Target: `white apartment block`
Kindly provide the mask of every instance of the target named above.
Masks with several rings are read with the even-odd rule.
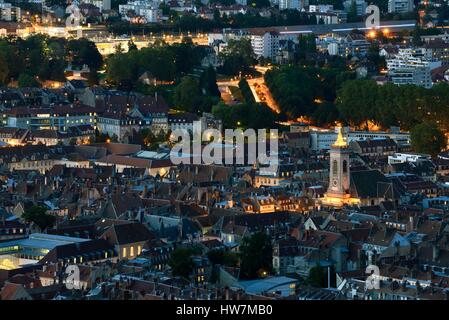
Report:
[[[333,5],[324,5],[320,4],[322,5],[310,5],[309,8],[309,12],[318,13],[323,13],[332,12],[333,10]]]
[[[123,5],[119,5],[119,12],[124,20],[129,20],[127,13],[131,11],[137,16],[142,17],[146,20],[147,23],[157,23],[161,21],[162,11],[158,7],[158,5],[146,1],[136,0]]]
[[[0,20],[7,21],[15,21],[19,22],[21,18],[21,9],[18,7],[13,6],[11,3],[6,3],[2,0],[0,0]]]
[[[393,131],[389,132],[383,131],[350,131],[348,127],[344,127],[343,130],[346,135],[347,142],[370,139],[382,139],[389,138],[395,141],[399,145],[408,145],[410,142],[410,134],[407,132]],[[334,143],[337,138],[337,132],[334,130],[310,130],[310,149],[313,151],[318,152],[330,149],[332,144]]]
[[[391,127],[389,132],[383,131],[353,131],[349,132],[348,137],[348,143],[355,140],[378,139],[385,139],[389,138],[395,141],[398,145],[402,146],[405,145],[409,145],[411,141],[410,134],[409,132],[401,132],[398,127]]]
[[[299,0],[279,0],[279,10],[283,10],[288,9],[298,10],[302,9],[301,6],[301,1]]]
[[[102,12],[106,10],[111,10],[111,0],[81,0],[80,3],[81,4],[91,4],[99,8],[100,12]]]
[[[340,21],[338,15],[335,13],[329,12],[327,13],[319,13],[315,14],[316,20],[317,20],[317,24],[321,23],[321,22],[325,24],[338,24]]]
[[[391,82],[395,84],[400,85],[410,84],[427,88],[431,88],[433,84],[431,77],[431,71],[429,67],[410,67],[406,68],[396,68],[388,71],[388,76]]]
[[[258,57],[271,58],[275,58],[279,49],[279,33],[272,31],[263,31],[259,33],[254,33],[250,35],[251,43],[254,53]]]
[[[391,13],[403,13],[412,12],[414,8],[414,5],[413,0],[389,0],[388,3],[388,12]]]
[[[366,40],[364,36],[354,35],[349,35],[345,37],[333,38],[324,39],[326,40],[320,42],[320,46],[324,46],[327,42],[327,50],[330,55],[338,55],[343,57],[352,56],[365,56],[371,44],[370,42]]]
[[[407,163],[405,162],[417,163],[421,161],[424,161],[431,160],[431,156],[430,155],[414,153],[395,153],[391,156],[388,156],[388,164]]]
[[[351,8],[353,2],[355,2],[356,8],[356,12],[357,16],[360,16],[365,15],[367,6],[367,2],[363,0],[347,0],[343,2],[343,5],[346,12],[348,12]]]
[[[337,133],[335,131],[329,130],[325,130],[327,131],[310,131],[310,149],[317,152],[330,149],[332,144],[336,142],[335,141],[337,137]]]
[[[426,50],[420,48],[416,49],[408,48],[400,49],[393,59],[387,59],[387,67],[389,71],[394,69],[401,68],[406,68],[427,67],[432,70],[441,66],[441,61],[437,60],[426,54]]]
[[[298,10],[299,10],[299,0],[279,0],[279,10],[291,9]]]

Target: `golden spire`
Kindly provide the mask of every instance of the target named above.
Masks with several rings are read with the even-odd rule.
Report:
[[[342,127],[340,126],[336,128],[338,128],[338,132],[337,139],[332,146],[335,147],[346,147],[348,146],[346,141],[344,137],[343,138]]]

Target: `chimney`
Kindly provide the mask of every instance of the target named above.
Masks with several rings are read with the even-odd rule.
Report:
[[[240,288],[237,292],[237,298],[235,299],[240,300],[241,298],[241,292],[242,294],[241,290],[242,291]]]
[[[414,227],[414,216],[410,216],[409,218],[409,222],[407,227],[407,231],[409,232],[413,231]]]
[[[146,198],[148,191],[148,187],[149,186],[145,185],[143,190],[143,194],[142,197],[145,198]]]
[[[438,246],[435,242],[435,244],[433,244],[432,249],[432,259],[434,262],[438,260],[440,251]]]

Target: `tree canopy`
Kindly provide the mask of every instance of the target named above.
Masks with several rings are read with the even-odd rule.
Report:
[[[400,126],[408,131],[416,125],[425,121],[436,123],[439,127],[444,128],[449,125],[449,84],[438,84],[429,89],[412,85],[402,85],[400,86],[390,83],[380,86],[373,80],[352,80],[344,82],[341,88],[338,92],[338,96],[336,100],[337,107],[343,120],[352,125],[359,127],[364,127],[369,120],[385,128],[392,126]]]
[[[424,122],[413,127],[411,131],[411,141],[413,149],[417,152],[429,154],[435,156],[445,148],[447,144],[447,140],[443,133],[438,128],[435,123]]]
[[[244,103],[231,106],[226,105],[224,102],[220,102],[212,107],[212,114],[219,119],[222,120],[223,128],[228,129],[239,128],[248,129],[246,128],[260,129],[273,128],[277,119],[277,115],[264,103],[258,103],[250,104]]]
[[[116,85],[120,88],[130,90],[136,86],[138,79],[144,72],[148,72],[158,80],[168,82],[176,80],[177,77],[192,71],[194,67],[199,65],[204,55],[203,50],[190,42],[186,41],[179,44],[167,45],[163,43],[154,45],[150,47],[128,51],[127,53],[119,52],[110,57],[107,62],[107,77],[110,82]]]
[[[265,75],[265,80],[273,96],[279,105],[281,113],[289,119],[295,119],[300,116],[311,116],[320,104],[327,101],[333,103],[336,97],[336,92],[340,85],[347,79],[354,78],[355,74],[339,69],[296,66],[286,66],[268,71]]]
[[[33,35],[26,38],[17,38],[9,37],[0,39],[0,85],[7,85],[10,81],[19,80],[19,76],[22,75],[22,82],[30,83],[31,79],[37,77],[42,81],[48,80],[59,81],[65,81],[64,71],[69,63],[76,67],[81,67],[85,64],[89,66],[95,72],[102,67],[103,63],[102,57],[98,51],[94,43],[86,39],[72,40],[68,40],[61,38],[54,38],[42,35]]]
[[[271,238],[263,232],[259,232],[249,237],[245,237],[240,247],[241,259],[241,269],[240,273],[241,277],[248,279],[254,279],[264,274],[268,274],[272,272],[272,247]]]
[[[181,247],[175,249],[172,253],[170,259],[168,263],[172,270],[173,275],[177,276],[181,276],[187,278],[191,275],[194,265],[192,256],[201,252],[196,248],[187,248]]]
[[[28,209],[22,214],[22,219],[23,219],[27,222],[32,222],[36,224],[42,231],[53,226],[56,220],[55,216],[50,215],[46,213],[46,209],[44,207],[40,206],[33,206]]]
[[[252,48],[250,39],[242,38],[243,39],[236,40],[232,39],[228,41],[228,45],[225,52],[220,53],[221,60],[223,58],[223,65],[220,69],[220,73],[228,75],[238,75],[239,73],[243,73],[250,72],[252,67],[256,62],[254,53]]]

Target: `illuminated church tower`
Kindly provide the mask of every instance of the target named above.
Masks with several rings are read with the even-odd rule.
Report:
[[[339,207],[344,205],[358,202],[358,199],[351,198],[350,189],[350,172],[349,159],[350,151],[347,142],[343,136],[342,130],[339,126],[337,139],[331,147],[330,154],[329,186],[326,194],[322,201],[324,205],[336,206]]]
[[[349,153],[348,145],[343,136],[341,127],[339,127],[337,139],[331,147],[330,154],[330,163],[329,182],[329,186],[327,194],[330,196],[339,197],[346,197],[349,193],[349,185],[350,181],[349,168]]]

